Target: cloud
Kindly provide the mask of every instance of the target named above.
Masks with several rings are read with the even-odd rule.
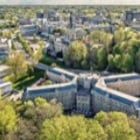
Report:
[[[72,5],[70,4],[75,5],[97,5],[95,4],[101,5],[105,4],[108,5],[108,4],[112,5],[116,4],[117,5],[137,5],[139,4],[140,6],[140,0],[0,0],[0,5],[17,5],[22,4],[20,5],[24,4],[31,5],[33,4],[38,5],[36,4],[45,5],[43,4],[50,5],[59,5],[57,4],[62,5],[62,4],[65,5],[67,4]]]

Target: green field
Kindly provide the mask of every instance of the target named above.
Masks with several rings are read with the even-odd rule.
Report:
[[[44,71],[40,70],[35,68],[35,69],[26,75],[22,76],[15,82],[13,83],[12,81],[13,85],[13,88],[19,90],[23,90],[25,88],[30,86],[36,82],[39,78],[44,77]],[[5,78],[7,81],[10,81],[10,76],[9,76]]]

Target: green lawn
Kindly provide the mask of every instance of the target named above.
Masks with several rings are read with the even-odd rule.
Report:
[[[19,90],[23,90],[25,88],[30,86],[36,82],[39,78],[44,77],[44,71],[36,68],[35,67],[34,71],[30,72],[31,73],[24,76],[21,76],[17,81],[13,83],[13,88]],[[47,55],[45,55],[41,61],[39,61],[50,66],[53,64],[55,64],[60,67],[65,68],[65,67],[64,63],[57,60]],[[5,79],[5,80],[10,81],[10,76],[7,76]],[[48,81],[45,83],[48,84]]]
[[[34,71],[27,75],[20,78],[15,82],[13,84],[13,88],[17,89],[18,90],[23,90],[25,88],[30,86],[36,82],[39,78],[44,77],[44,71],[38,69],[34,69]]]

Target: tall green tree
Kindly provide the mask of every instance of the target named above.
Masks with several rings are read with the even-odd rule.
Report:
[[[116,121],[118,122],[113,122],[113,123],[107,126],[106,130],[108,134],[108,140],[136,140],[136,136],[135,132],[132,128],[128,127],[130,126],[126,124],[125,125],[123,121]]]
[[[98,69],[100,70],[104,70],[106,68],[107,64],[107,54],[105,48],[99,48],[97,52],[97,61]]]
[[[126,35],[125,30],[124,28],[119,28],[121,29],[116,30],[114,34],[114,38],[115,44],[119,43],[125,40],[126,39]]]
[[[13,51],[7,60],[7,64],[10,66],[11,70],[12,73],[14,78],[13,78],[15,82],[20,76],[26,75],[25,74],[27,73],[28,69],[28,62],[27,62],[24,54],[22,53]]]
[[[135,68],[137,72],[140,72],[140,48],[136,54],[135,61]]]
[[[84,43],[83,43],[79,41],[74,41],[76,42],[72,42],[72,43],[64,55],[64,58],[66,62],[70,62],[72,65],[72,66],[76,67],[80,67],[81,66],[81,62],[86,59],[87,55],[87,49]]]
[[[7,133],[13,132],[15,131],[17,127],[16,124],[18,120],[17,117],[16,113],[14,109],[10,104],[10,103],[0,100],[0,139],[3,140],[4,140],[4,138]]]
[[[50,120],[46,120],[43,124],[40,135],[40,140],[67,140],[65,139],[70,140],[85,140],[86,138],[86,125],[83,117],[78,116],[70,117],[60,116],[62,117],[52,119]]]
[[[133,69],[133,59],[131,55],[127,53],[128,54],[124,54],[122,58],[121,69],[123,72],[131,72]]]

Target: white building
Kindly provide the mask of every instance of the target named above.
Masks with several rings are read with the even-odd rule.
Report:
[[[4,65],[0,65],[0,78],[2,78],[8,74],[9,74],[10,70],[8,66]]]
[[[12,85],[11,82],[5,82],[1,80],[0,83],[0,93],[3,95],[11,93],[12,89]]]
[[[127,74],[111,76],[101,77],[97,75],[87,75],[83,76],[83,75],[79,76],[66,71],[59,68],[55,68],[43,67],[47,69],[47,73],[50,79],[54,81],[60,83],[52,85],[34,88],[29,88],[24,92],[23,97],[24,100],[33,99],[38,96],[45,97],[43,98],[51,99],[55,98],[63,104],[64,110],[66,109],[69,110],[73,111],[77,113],[81,113],[87,115],[101,111],[101,110],[106,111],[121,111],[126,113],[130,115],[137,115],[139,118],[140,116],[140,75],[136,74]]]

